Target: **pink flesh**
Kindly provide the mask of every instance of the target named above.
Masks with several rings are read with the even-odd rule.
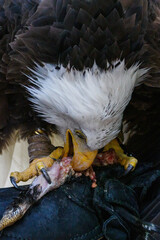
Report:
[[[95,171],[93,170],[92,166],[89,168],[85,171],[84,170],[84,175],[90,177],[90,178],[92,181],[92,188],[95,188],[97,186],[96,181],[97,183]]]
[[[59,187],[66,181],[67,177],[74,174],[74,172],[70,163],[71,163],[72,158],[70,157],[64,157],[59,163],[58,161],[53,164],[51,168],[48,169],[48,173],[50,177],[51,181],[51,184],[48,183],[43,176],[44,175],[41,175],[34,179],[34,180],[30,186],[30,189],[33,189],[36,185],[40,185],[41,189],[41,192],[37,200],[41,198],[43,196],[48,192]]]
[[[96,159],[94,161],[93,165],[100,166],[106,166],[110,164],[118,163],[118,158],[114,149],[109,149],[108,151],[97,154]]]

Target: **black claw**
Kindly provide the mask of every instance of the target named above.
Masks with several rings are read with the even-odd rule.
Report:
[[[12,176],[10,176],[10,180],[13,186],[17,189],[21,191],[27,191],[25,190],[29,187],[26,188],[24,185],[24,187],[18,186],[14,177]]]
[[[19,189],[19,188],[14,177],[10,176],[10,180],[13,186],[17,189]]]
[[[50,177],[45,168],[43,168],[40,170],[46,180],[49,184],[51,184],[51,180]]]
[[[134,168],[131,164],[129,164],[127,169],[125,171],[124,176],[131,172]]]

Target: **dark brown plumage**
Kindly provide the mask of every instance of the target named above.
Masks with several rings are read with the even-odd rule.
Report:
[[[141,153],[143,157],[148,152],[152,152],[152,146],[154,145],[157,150],[157,154],[159,151],[159,146],[158,141],[160,134],[160,54],[159,56],[160,50],[160,0],[156,0],[154,1],[149,1],[149,12],[148,10],[149,21],[147,26],[147,30],[145,34],[144,50],[144,54],[142,56],[144,66],[150,69],[149,74],[144,84],[136,88],[133,94],[132,99],[125,112],[124,117],[125,122],[128,124],[126,132],[130,133],[129,134],[128,146],[128,151],[136,153]],[[152,142],[153,145],[149,144]]]
[[[20,129],[20,136],[28,136],[38,127],[44,127],[49,134],[55,127],[41,120],[32,109],[27,98],[27,93],[22,85],[28,85],[29,81],[25,75],[30,73],[29,67],[32,68],[35,61],[39,63],[46,62],[57,64],[57,66],[61,63],[65,66],[69,64],[79,70],[85,67],[91,67],[95,61],[100,68],[106,68],[107,60],[112,68],[112,61],[116,59],[125,59],[127,68],[137,61],[142,62],[142,66],[151,67],[150,75],[146,83],[149,85],[159,87],[159,71],[160,61],[158,53],[157,39],[159,39],[159,20],[156,15],[159,10],[153,2],[149,3],[145,0],[141,1],[111,0],[107,1],[103,0],[46,0],[42,1],[34,0],[0,0],[0,150],[7,144],[14,129]],[[130,105],[126,111],[125,120],[132,122],[132,126],[136,126],[139,114],[144,116],[142,108],[139,110],[140,105],[148,105],[147,114],[156,110],[157,112],[157,106],[153,109],[154,102],[156,104],[157,98],[152,87],[147,87],[141,86],[136,90]],[[137,107],[138,98],[142,98]],[[149,94],[154,96],[148,100]],[[149,93],[145,99],[145,94],[149,92]],[[151,41],[150,35],[153,36]],[[144,125],[145,119],[142,120]]]

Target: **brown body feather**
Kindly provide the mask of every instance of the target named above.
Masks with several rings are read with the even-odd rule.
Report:
[[[133,152],[140,154],[144,157],[145,152],[148,156],[148,152],[152,152],[152,147],[150,146],[155,146],[155,150],[156,148],[158,154],[159,150],[160,123],[160,53],[160,0],[149,1],[149,8],[148,15],[149,19],[145,36],[144,49],[144,53],[142,56],[144,66],[150,69],[149,74],[145,82],[140,86],[136,88],[134,92],[131,100],[125,112],[124,116],[125,124],[127,121],[127,128],[126,132],[129,133],[128,147],[128,151]]]
[[[21,129],[21,137],[30,135],[35,128],[40,127],[44,127],[49,134],[56,127],[42,121],[33,110],[27,98],[27,93],[22,85],[26,85],[30,84],[25,74],[30,74],[29,68],[34,67],[34,62],[49,62],[57,65],[62,64],[66,66],[69,64],[79,70],[85,67],[92,67],[94,60],[101,69],[105,69],[107,60],[112,68],[112,61],[116,59],[125,59],[127,68],[138,61],[143,62],[142,66],[153,67],[150,76],[150,85],[159,87],[159,57],[156,52],[160,49],[156,44],[159,25],[156,15],[158,8],[154,4],[154,12],[155,16],[152,21],[153,13],[148,8],[148,4],[147,0],[139,1],[119,0],[45,0],[41,1],[35,0],[0,0],[0,150],[7,144],[11,134],[14,129]],[[130,120],[130,107],[127,108],[126,121]],[[136,117],[137,111],[134,116],[135,126],[137,118]],[[147,87],[147,91],[152,92],[152,88]],[[148,35],[154,36],[152,41]],[[154,59],[154,50],[156,53],[156,59]],[[145,99],[141,102],[149,101]],[[131,106],[135,100],[132,100]],[[141,89],[139,94],[141,97]]]

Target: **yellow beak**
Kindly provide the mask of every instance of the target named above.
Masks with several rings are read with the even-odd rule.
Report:
[[[66,133],[66,141],[64,147],[64,153],[63,157],[73,156],[71,164],[74,170],[77,171],[81,171],[85,170],[91,166],[97,154],[98,150],[90,151],[90,149],[88,148],[86,143],[84,139],[81,139],[77,136],[75,134],[75,137],[69,129],[68,129]]]

